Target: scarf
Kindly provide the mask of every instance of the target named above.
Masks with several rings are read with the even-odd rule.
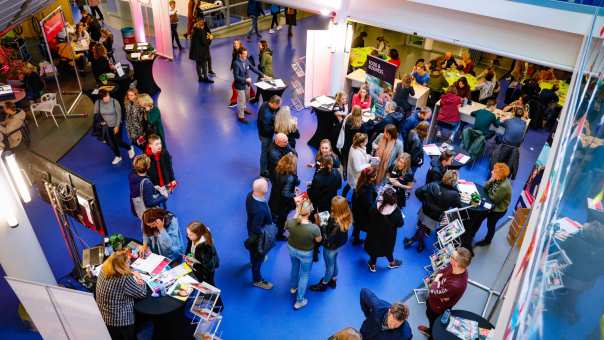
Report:
[[[392,151],[396,142],[397,141],[393,139],[386,142],[386,136],[382,135],[376,152],[376,156],[380,159],[377,170],[377,184],[382,182],[387,171],[390,163],[390,159],[392,156]]]
[[[159,184],[160,187],[164,187],[166,185],[163,174],[162,169],[160,165],[160,161],[161,151],[154,154],[152,153],[151,148],[147,145],[146,153],[149,157],[153,157],[155,161],[156,171],[158,176]]]

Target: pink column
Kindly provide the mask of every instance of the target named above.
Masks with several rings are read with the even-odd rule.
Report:
[[[142,11],[141,5],[139,0],[131,0],[129,1],[133,25],[135,30],[136,42],[146,42],[145,29]]]

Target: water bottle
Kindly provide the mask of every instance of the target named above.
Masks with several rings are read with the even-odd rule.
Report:
[[[441,322],[443,325],[447,325],[449,321],[450,315],[450,309],[448,309],[442,314],[441,318]]]

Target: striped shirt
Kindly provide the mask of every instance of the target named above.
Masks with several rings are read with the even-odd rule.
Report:
[[[138,284],[133,276],[126,276],[110,278],[105,277],[102,269],[97,279],[96,292],[96,301],[104,321],[106,325],[116,327],[133,325],[135,321],[134,312],[134,300],[146,297],[146,284]]]

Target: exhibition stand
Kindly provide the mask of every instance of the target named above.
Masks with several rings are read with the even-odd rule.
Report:
[[[153,74],[153,65],[156,58],[156,51],[152,45],[148,43],[137,43],[135,44],[128,44],[124,45],[124,51],[126,52],[128,61],[132,64],[134,73],[134,78],[137,82],[137,89],[142,93],[146,93],[154,97],[161,90],[155,81]]]

